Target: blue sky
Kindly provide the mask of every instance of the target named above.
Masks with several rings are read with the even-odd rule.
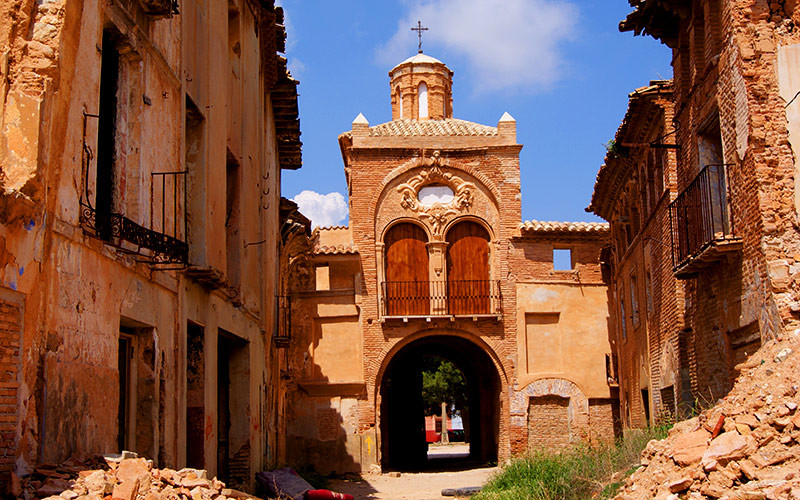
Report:
[[[431,29],[423,37],[423,52],[443,61],[454,73],[454,117],[494,126],[506,110],[517,120],[518,142],[524,145],[521,154],[522,220],[600,220],[583,210],[589,203],[596,174],[605,156],[604,144],[613,138],[626,110],[628,93],[654,79],[671,78],[670,50],[651,38],[618,32],[618,24],[631,10],[627,0],[321,0],[280,0],[287,14],[287,55],[291,72],[300,81],[299,96],[304,165],[299,171],[283,171],[282,194],[299,202],[304,213],[319,225],[346,223],[346,186],[337,134],[350,130],[353,119],[362,112],[373,126],[391,119],[388,70],[417,51],[417,36],[409,29],[418,20]]]

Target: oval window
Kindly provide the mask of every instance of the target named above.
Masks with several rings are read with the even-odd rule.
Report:
[[[425,205],[433,205],[437,203],[445,205],[451,202],[454,197],[454,193],[452,189],[446,185],[432,184],[433,185],[428,185],[420,189],[418,193],[418,198],[421,203]]]

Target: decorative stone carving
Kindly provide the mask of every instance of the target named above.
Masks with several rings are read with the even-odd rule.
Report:
[[[473,202],[476,186],[472,183],[467,181],[448,169],[442,167],[438,152],[435,152],[429,166],[396,188],[401,197],[400,204],[402,208],[418,214],[419,218],[426,221],[431,227],[434,236],[441,236],[445,226],[451,218],[469,209]],[[454,193],[453,199],[445,204],[436,202],[431,205],[424,204],[419,200],[418,193],[424,186],[439,184],[449,187]]]
[[[312,290],[312,284],[313,266],[307,255],[301,254],[291,258],[289,263],[288,282],[290,291],[307,291]]]

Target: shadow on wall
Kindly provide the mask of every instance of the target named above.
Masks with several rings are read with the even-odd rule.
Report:
[[[292,302],[292,344],[288,358],[291,380],[287,389],[286,444],[287,463],[298,470],[311,470],[323,475],[361,472],[365,457],[375,456],[375,432],[358,432],[358,404],[367,398],[365,386],[362,382],[345,382],[357,378],[349,375],[358,361],[351,351],[361,338],[356,315],[318,317],[317,309],[344,309],[357,314],[351,297],[328,297]]]

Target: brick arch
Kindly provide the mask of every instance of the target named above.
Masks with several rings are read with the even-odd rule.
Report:
[[[568,399],[569,438],[570,442],[577,442],[589,433],[589,404],[588,399],[578,385],[569,380],[560,378],[542,378],[532,382],[520,390],[516,391],[511,401],[512,426],[527,428],[529,404],[530,397],[551,396],[558,396]]]
[[[372,384],[373,397],[377,400],[377,396],[380,391],[381,381],[385,373],[386,369],[396,354],[402,349],[417,340],[427,337],[437,335],[448,335],[463,338],[470,341],[487,354],[492,361],[496,369],[502,385],[506,387],[509,381],[506,369],[497,353],[496,349],[481,337],[465,330],[432,327],[434,328],[424,329],[407,336],[390,346],[385,345],[382,349],[376,360],[377,368]],[[371,368],[375,368],[374,364]]]
[[[486,220],[479,216],[470,214],[458,216],[453,219],[454,220],[449,221],[443,230],[443,234],[446,238],[447,233],[458,223],[469,221],[474,222],[481,226],[486,231],[489,236],[489,240],[490,244],[496,241],[495,236],[495,231]]]
[[[398,177],[413,170],[414,169],[428,167],[434,164],[434,158],[415,157],[394,169],[385,176],[376,190],[370,202],[369,209],[374,218],[377,214],[377,207],[383,197],[388,185]],[[477,180],[485,187],[489,193],[491,202],[497,207],[500,198],[499,191],[495,183],[486,175],[474,167],[462,165],[456,165],[446,158],[439,158],[438,162],[440,166],[462,171],[468,174]]]
[[[399,224],[404,223],[410,223],[421,228],[425,232],[428,241],[432,241],[432,235],[429,230],[428,227],[423,224],[421,224],[419,220],[413,217],[403,216],[393,220],[382,229],[380,235],[376,234],[376,242],[383,242],[388,231],[393,227]]]
[[[469,387],[470,430],[473,434],[470,444],[470,458],[483,461],[496,461],[505,454],[507,443],[507,408],[503,403],[508,385],[508,377],[496,350],[478,335],[464,330],[452,328],[429,328],[420,330],[397,341],[389,348],[384,347],[379,357],[373,359],[369,365],[375,370],[368,378],[369,396],[373,398],[377,436],[379,461],[383,467],[418,467],[420,463],[420,450],[414,425],[408,425],[422,408],[420,399],[415,403],[414,395],[417,388],[409,374],[418,368],[419,359],[427,353],[448,357],[456,353],[452,360],[462,371]],[[399,370],[399,376],[388,392],[384,392],[385,379],[391,370]]]

